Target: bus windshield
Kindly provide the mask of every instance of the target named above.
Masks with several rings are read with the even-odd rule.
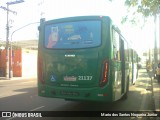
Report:
[[[45,48],[49,48],[54,49],[52,48],[59,49],[67,49],[82,48],[95,47],[100,45],[101,43],[101,22],[99,21],[78,21],[74,22],[67,22],[63,23],[47,24],[45,27],[45,38],[44,45],[45,43]]]

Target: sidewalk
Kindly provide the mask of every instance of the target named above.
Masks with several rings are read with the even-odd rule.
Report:
[[[155,102],[155,111],[159,111],[160,113],[160,81],[159,83],[157,79],[152,79],[153,91],[154,98]]]
[[[155,111],[156,111],[160,112],[160,81],[159,81],[156,79],[154,79],[153,74],[151,71],[148,73],[148,77],[152,78],[151,79],[152,84],[153,88],[153,96],[155,107]],[[157,116],[156,120],[160,120],[159,116],[158,118]],[[160,114],[160,113],[159,112],[159,114]]]
[[[151,79],[151,80],[153,87],[153,94],[155,105],[155,111],[159,111],[160,113],[160,79],[159,82],[156,78],[154,79],[152,71],[151,71],[149,72],[148,73],[148,77],[152,78]]]

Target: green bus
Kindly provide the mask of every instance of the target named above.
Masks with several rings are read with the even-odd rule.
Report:
[[[128,43],[121,34],[120,30],[114,25],[110,17],[106,16],[80,16],[78,17],[73,17],[57,19],[53,20],[45,21],[45,19],[41,19],[39,30],[38,58],[38,95],[43,97],[60,98],[67,100],[84,101],[97,101],[112,102],[118,100],[122,98],[127,98],[127,94],[132,74],[132,60],[131,49]]]

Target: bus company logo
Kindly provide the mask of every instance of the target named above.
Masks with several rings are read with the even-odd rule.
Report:
[[[11,117],[11,112],[2,112],[2,117]]]
[[[65,76],[64,79],[64,81],[76,81],[78,79],[74,76]]]

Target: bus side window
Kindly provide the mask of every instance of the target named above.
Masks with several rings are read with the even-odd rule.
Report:
[[[119,35],[113,28],[113,59],[115,60],[119,60],[120,62],[120,42]]]
[[[128,45],[126,41],[124,41],[124,45],[125,55],[125,61],[129,61],[129,52]]]
[[[129,62],[132,62],[132,49],[129,49]]]

